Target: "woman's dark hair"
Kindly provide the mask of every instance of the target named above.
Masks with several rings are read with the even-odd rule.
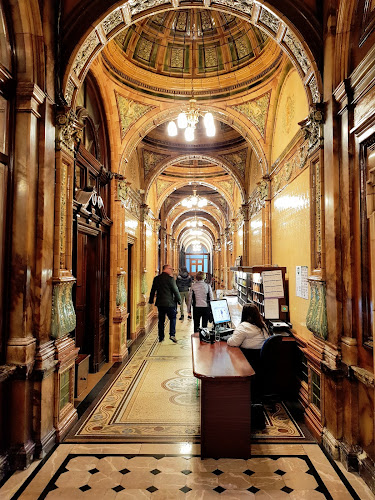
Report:
[[[266,327],[266,326],[261,315],[257,306],[253,303],[248,303],[243,306],[242,314],[241,318],[241,322],[247,322],[255,325],[261,329]]]

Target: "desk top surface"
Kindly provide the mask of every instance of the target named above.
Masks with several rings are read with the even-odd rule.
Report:
[[[212,344],[201,342],[198,334],[193,334],[191,338],[192,344],[193,370],[194,376],[201,379],[208,378],[246,378],[256,374],[241,351],[238,347],[229,347],[225,341],[216,342]]]

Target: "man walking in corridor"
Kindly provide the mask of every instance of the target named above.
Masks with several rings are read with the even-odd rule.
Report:
[[[170,338],[174,343],[178,343],[175,336],[176,326],[176,321],[177,307],[176,303],[181,304],[181,298],[174,279],[172,275],[173,271],[171,266],[168,264],[163,265],[163,272],[154,278],[150,294],[149,303],[152,304],[156,292],[156,300],[155,304],[158,308],[158,330],[159,342],[164,341],[164,332],[165,316],[167,316],[170,322]]]

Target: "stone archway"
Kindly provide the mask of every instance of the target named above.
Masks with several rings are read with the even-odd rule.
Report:
[[[162,11],[189,7],[214,9],[240,16],[267,33],[289,56],[303,80],[308,100],[312,104],[320,102],[322,93],[321,77],[319,72],[320,52],[322,41],[320,36],[318,22],[314,23],[308,13],[299,11],[300,7],[294,6],[292,2],[286,2],[283,8],[276,2],[268,2],[267,6],[257,0],[206,0],[199,5],[194,2],[185,2],[182,7],[178,0],[149,0],[145,1],[137,0],[130,0],[126,2],[105,2],[104,6],[100,6],[97,0],[86,19],[80,19],[80,15],[71,18],[71,25],[63,41],[62,51],[64,63],[62,79],[62,93],[68,105],[74,108],[77,94],[92,61],[110,40],[123,29],[136,21]],[[308,42],[302,37],[301,32],[308,33]],[[81,23],[76,25],[79,19]]]

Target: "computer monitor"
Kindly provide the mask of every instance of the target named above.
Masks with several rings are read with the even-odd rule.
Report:
[[[216,300],[210,301],[210,303],[213,319],[215,325],[226,323],[231,321],[230,313],[227,301],[226,299],[218,299],[220,300]]]

